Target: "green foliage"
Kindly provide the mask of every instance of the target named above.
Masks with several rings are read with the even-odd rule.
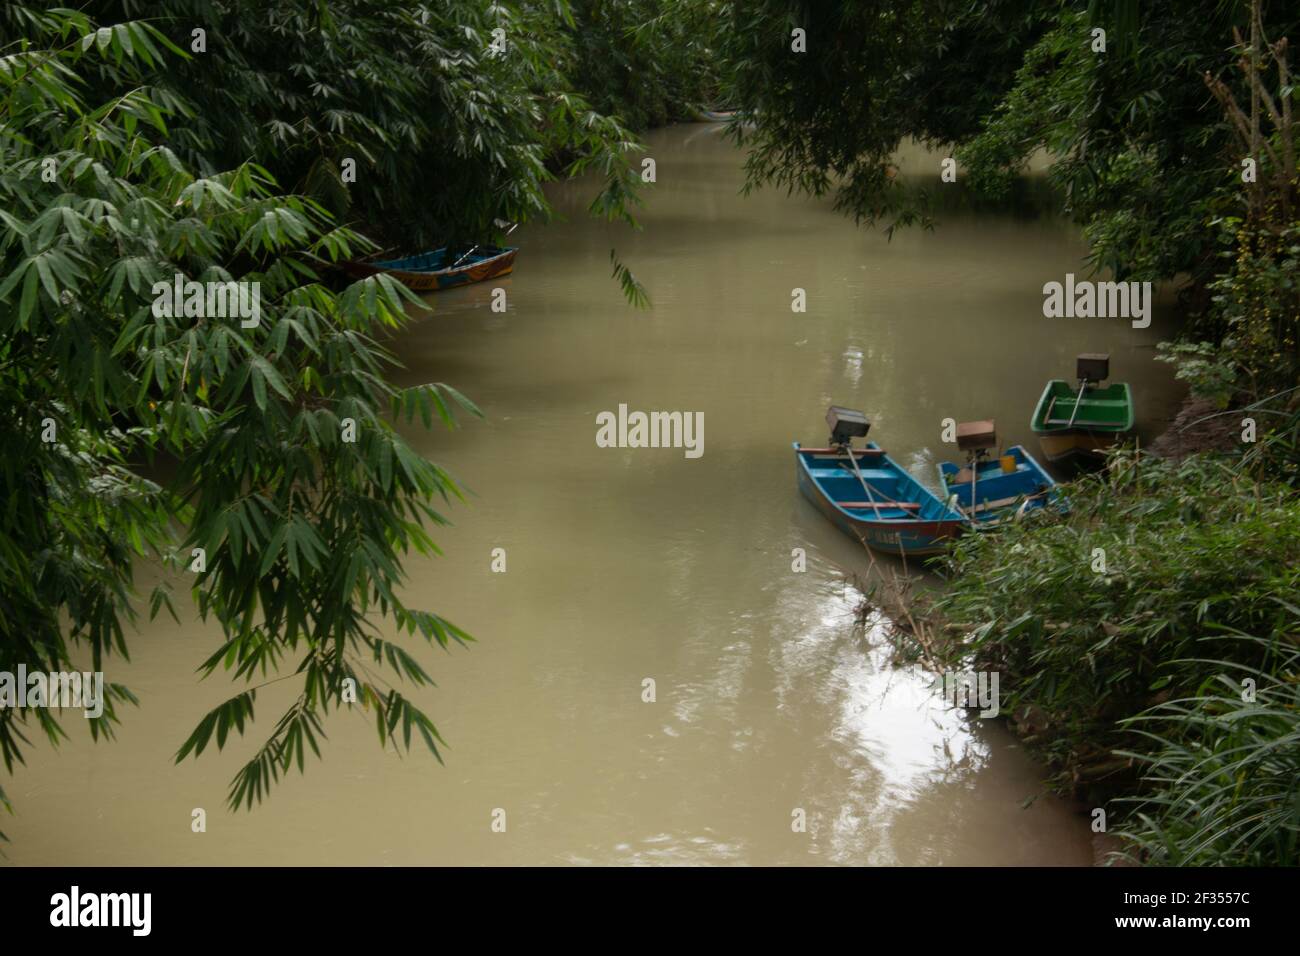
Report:
[[[730,134],[750,151],[746,163],[748,190],[766,184],[819,196],[835,193],[837,207],[862,220],[890,219],[892,225],[927,221],[924,196],[904,188],[889,161],[904,137],[927,135],[919,114],[931,100],[921,96],[913,78],[919,64],[933,57],[943,58],[952,21],[949,10],[913,0],[886,0],[882,2],[809,4],[774,0],[728,4],[728,17],[722,32],[727,67],[725,97],[739,108],[747,124],[732,124]],[[805,30],[806,52],[792,51],[792,30]],[[948,118],[935,124],[946,130],[955,104],[949,99],[940,108]],[[937,67],[930,76],[943,75]]]
[[[1226,409],[1237,392],[1239,370],[1228,355],[1222,354],[1218,348],[1207,342],[1163,342],[1158,345],[1157,360],[1175,365],[1177,369],[1175,377],[1190,386],[1192,394],[1211,400],[1219,408]]]
[[[1247,222],[1232,216],[1223,221],[1225,268],[1209,286],[1213,299],[1212,313],[1221,362],[1233,362],[1240,371],[1241,383],[1253,396],[1300,382],[1300,255],[1300,219],[1285,221],[1275,213],[1261,222]]]
[[[644,287],[624,263],[619,260],[614,249],[610,249],[610,258],[612,265],[612,276],[619,284],[625,296],[635,307],[648,308],[650,304],[649,296]]]
[[[178,55],[158,28],[140,20],[101,28],[74,10],[18,14],[27,32],[0,60],[0,393],[9,412],[0,423],[0,491],[6,504],[0,527],[0,668],[73,669],[72,658],[88,652],[94,670],[111,670],[111,658],[128,653],[123,624],[133,620],[132,565],[138,559],[164,559],[189,578],[200,615],[217,620],[226,638],[202,669],[224,669],[247,683],[289,666],[301,694],[231,785],[230,804],[248,805],[322,737],[320,718],[339,700],[344,679],[352,678],[384,738],[410,747],[412,727],[435,756],[439,737],[431,721],[388,684],[384,671],[421,685],[429,678],[409,654],[378,637],[381,618],[431,646],[467,641],[467,634],[434,613],[407,606],[398,593],[405,553],[437,553],[425,525],[446,523],[441,506],[461,493],[447,472],[414,452],[393,427],[396,418],[453,424],[455,408],[478,412],[459,392],[438,382],[399,390],[383,376],[396,362],[375,337],[403,327],[414,296],[382,276],[334,291],[319,280],[318,268],[373,247],[309,197],[283,193],[268,169],[247,160],[227,170],[199,172],[170,145],[173,129],[192,109],[174,93],[148,83],[162,57]],[[237,319],[173,316],[155,307],[158,282],[168,287],[177,273],[194,280],[260,282],[261,323],[245,329]],[[254,685],[206,716],[176,755],[178,760],[245,732],[253,717]],[[53,744],[65,734],[53,711],[0,710],[0,753],[10,771],[31,742],[23,728],[36,725]],[[92,735],[109,734],[129,690],[113,684],[104,717],[89,721]],[[149,598],[151,617],[172,606],[166,581]],[[193,548],[206,550],[206,570],[188,571]],[[356,442],[343,439],[347,419],[355,423]]]
[[[1002,195],[1036,153],[1046,150],[1065,210],[1084,226],[1094,264],[1126,278],[1160,280],[1186,273],[1203,282],[1216,274],[1215,243],[1206,220],[1232,207],[1239,170],[1222,115],[1207,98],[1203,74],[1225,70],[1232,27],[1248,23],[1244,5],[1168,3],[1141,8],[1133,0],[1047,5],[1026,2],[922,3],[909,0],[812,4],[791,0],[732,3],[725,44],[727,92],[756,126],[734,132],[749,147],[749,186],[771,184],[820,196],[834,191],[839,208],[866,221],[929,224],[932,205],[922,183],[909,187],[892,174],[891,155],[906,138],[954,146],[965,180],[984,195]],[[1265,20],[1270,36],[1295,35],[1296,11],[1273,3]],[[792,53],[790,35],[795,27],[807,30],[808,53]],[[1092,51],[1093,27],[1107,30],[1106,53]]]
[[[1221,272],[1207,287],[1211,297],[1210,307],[1195,327],[1195,334],[1209,337],[1214,341],[1188,341],[1161,344],[1161,359],[1178,365],[1178,378],[1189,383],[1194,393],[1212,400],[1225,409],[1238,394],[1253,398],[1279,392],[1290,392],[1300,377],[1300,280],[1300,219],[1286,218],[1274,196],[1256,218],[1226,217],[1213,223],[1220,240]]]
[[[1140,22],[1118,3],[1113,11],[1061,8],[1052,28],[1027,52],[1012,88],[978,135],[963,143],[957,154],[977,189],[999,192],[1037,150],[1046,150],[1052,158],[1051,174],[1065,198],[1065,210],[1084,226],[1094,264],[1131,279],[1162,280],[1187,271],[1202,279],[1212,272],[1214,245],[1204,226],[1207,217],[1229,199],[1234,165],[1222,159],[1229,139],[1215,110],[1207,110],[1202,73],[1221,69],[1232,24],[1241,18],[1228,3],[1192,16],[1176,2],[1143,9]],[[1107,52],[1092,51],[1092,27],[1107,29]]]
[[[1290,412],[1279,409],[1269,409],[1264,405],[1269,399],[1261,400],[1261,412],[1281,418],[1281,422],[1273,426],[1243,457],[1243,465],[1250,473],[1285,481],[1294,487],[1300,487],[1300,385],[1288,391]]]
[[[603,182],[591,213],[633,225],[640,181],[629,159],[640,148],[620,120],[592,109],[564,72],[567,65],[595,84],[574,38],[629,51],[641,67],[688,35],[672,20],[635,35],[625,14],[588,3],[581,12],[600,28],[583,32],[565,2],[385,4],[364,0],[278,0],[252,8],[227,0],[123,1],[98,5],[99,22],[70,9],[9,6],[1,13],[0,208],[0,390],[12,412],[0,430],[12,453],[0,469],[8,507],[0,528],[0,661],[67,670],[74,647],[87,646],[95,669],[127,649],[124,625],[133,622],[132,563],[158,557],[183,570],[196,547],[207,557],[192,586],[199,614],[218,620],[226,639],[203,666],[252,683],[290,666],[303,691],[231,785],[231,805],[249,805],[324,735],[321,720],[350,678],[383,739],[418,737],[436,757],[441,741],[432,722],[384,680],[383,668],[418,685],[430,680],[414,657],[378,636],[378,619],[442,648],[469,637],[436,614],[408,607],[398,595],[404,554],[438,552],[425,526],[446,523],[441,504],[460,495],[449,474],[414,453],[393,427],[394,418],[455,425],[454,409],[478,410],[456,390],[439,383],[397,390],[384,377],[394,360],[377,339],[402,327],[415,297],[382,276],[342,288],[329,263],[377,248],[353,224],[392,249],[489,239],[495,220],[547,219],[553,214],[542,187],[553,178],[594,172]],[[153,315],[154,283],[192,280],[261,283],[261,324]],[[178,761],[243,734],[254,716],[255,685],[209,713],[179,749]],[[53,743],[64,734],[57,720],[42,710],[0,713],[0,751],[9,770],[23,759],[23,723],[35,721]],[[666,103],[709,81],[673,72],[702,56],[698,42],[660,65],[653,96]],[[114,684],[92,734],[109,734],[129,690]],[[630,271],[614,257],[615,276],[634,305],[649,301]],[[167,585],[150,595],[150,615],[173,610]],[[636,84],[617,92],[601,85],[601,101],[622,107]],[[691,11],[697,26],[704,6],[673,2],[659,13]],[[490,48],[497,28],[505,31],[505,52]],[[46,423],[58,430],[56,443],[40,440]],[[344,178],[345,160],[356,161],[355,183]]]
[[[1252,481],[1226,460],[1189,459],[1181,465],[1118,454],[1105,475],[1088,477],[1068,487],[1070,510],[1061,516],[1045,512],[989,535],[968,535],[950,555],[951,586],[932,608],[951,633],[965,634],[947,652],[975,669],[1000,671],[1002,705],[1031,745],[1051,763],[1056,785],[1069,790],[1099,786],[1093,799],[1136,787],[1127,760],[1116,758],[1116,750],[1148,755],[1154,745],[1123,722],[1169,700],[1192,698],[1222,673],[1200,658],[1213,658],[1279,675],[1272,655],[1300,639],[1300,621],[1293,602],[1300,585],[1300,500],[1288,485]],[[1176,725],[1152,717],[1142,730],[1173,737]],[[1260,638],[1252,643],[1233,638],[1239,632]],[[1097,549],[1104,551],[1104,571],[1098,563]]]
[[[560,68],[568,51],[563,28],[575,24],[566,3],[485,4],[471,0],[393,4],[362,0],[275,0],[253,8],[228,0],[163,0],[145,5],[127,0],[107,6],[102,17],[150,17],[188,51],[193,27],[206,29],[208,48],[147,77],[161,100],[191,105],[183,121],[176,116],[168,145],[202,174],[233,168],[253,157],[290,190],[312,196],[342,221],[360,224],[384,245],[417,252],[437,245],[485,242],[495,221],[545,220],[552,214],[542,186],[553,177],[597,169],[606,182],[592,206],[601,215],[631,221],[629,202],[639,182],[628,160],[637,143],[617,119],[594,111]],[[490,49],[495,28],[505,31],[505,52]],[[356,162],[356,182],[343,181],[343,161]],[[99,71],[101,89],[117,82],[112,72]]]
[[[618,117],[636,131],[692,117],[695,111],[719,98],[719,65],[714,37],[722,5],[716,0],[658,0],[635,4],[605,0],[574,0],[572,25],[567,32],[570,45],[561,66],[598,112]]]
[[[1150,752],[1131,755],[1143,765],[1149,796],[1129,800],[1138,807],[1118,835],[1129,843],[1129,855],[1154,865],[1206,865],[1249,866],[1295,864],[1300,858],[1300,650],[1241,634],[1233,640],[1214,639],[1215,644],[1239,645],[1240,651],[1225,659],[1187,661],[1188,665],[1216,675],[1196,696],[1170,701],[1125,723],[1151,746]],[[1270,663],[1267,669],[1240,664],[1238,659],[1263,657]],[[1295,636],[1300,625],[1300,608],[1288,603]]]

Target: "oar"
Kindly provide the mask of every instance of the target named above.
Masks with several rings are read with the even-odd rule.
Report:
[[[1088,384],[1088,379],[1085,378],[1081,380],[1081,385],[1079,394],[1076,398],[1075,406],[1066,428],[1067,430],[1071,428],[1076,417]]]
[[[870,487],[861,474],[851,445],[845,446],[853,470],[867,494],[868,500],[874,510],[877,520],[882,520],[879,507],[876,503]]]
[[[469,256],[481,246],[475,245],[468,251],[459,258],[453,264],[451,268],[455,268],[462,261]],[[508,236],[518,227],[519,223],[513,223],[510,227],[504,234],[503,238]],[[500,222],[498,219],[494,222]]]
[[[468,251],[455,261],[450,268],[454,268],[459,265],[462,261],[468,257],[480,247],[476,245],[471,247]]]

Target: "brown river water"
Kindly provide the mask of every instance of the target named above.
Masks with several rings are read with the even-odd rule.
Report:
[[[190,612],[140,625],[129,664],[113,662],[107,678],[129,684],[143,703],[125,710],[116,742],[96,744],[68,717],[72,738],[55,753],[41,740],[7,786],[16,815],[2,819],[8,865],[227,864],[1090,864],[1088,820],[1042,792],[1042,773],[998,723],[948,710],[917,673],[883,666],[877,633],[853,628],[854,593],[843,577],[868,565],[863,552],[796,495],[790,442],[825,443],[824,408],[832,402],[866,410],[874,438],[933,488],[942,419],[996,418],[1003,443],[1031,442],[1028,419],[1046,378],[1071,377],[1075,352],[1110,351],[1113,380],[1131,382],[1145,438],[1171,416],[1181,393],[1152,350],[1169,329],[1161,314],[1143,331],[1120,319],[1044,318],[1042,283],[1088,272],[1076,228],[1035,211],[1034,188],[1005,208],[980,209],[938,178],[938,159],[913,149],[902,154],[904,174],[931,178],[946,207],[935,232],[858,230],[829,204],[768,190],[740,197],[742,155],[711,125],[681,125],[646,136],[659,181],[647,195],[640,234],[585,218],[592,183],[560,184],[552,192],[565,220],[515,232],[521,251],[514,277],[441,294],[396,344],[403,382],[446,381],[468,393],[487,414],[458,431],[408,432],[417,448],[446,467],[472,494],[437,534],[443,558],[411,558],[408,594],[476,635],[470,649],[416,650],[439,686],[413,693],[449,743],[443,767],[422,751],[400,756],[381,747],[367,716],[333,713],[323,759],[291,773],[259,808],[231,814],[223,805],[228,781],[291,697],[288,683],[260,692],[252,735],[178,766],[171,757],[206,710],[236,690],[220,673],[200,683],[194,670],[219,637]],[[689,459],[681,448],[601,448],[595,442],[597,413],[629,409],[704,413],[703,455]],[[612,245],[650,290],[652,311],[632,311],[609,276]],[[807,290],[807,313],[791,312],[792,288]],[[492,286],[507,290],[508,311],[492,312]],[[792,548],[807,549],[807,571],[792,572]],[[206,810],[207,832],[191,832],[192,809]],[[505,549],[506,572],[491,570],[495,548]],[[642,701],[645,680],[654,680],[655,702]]]

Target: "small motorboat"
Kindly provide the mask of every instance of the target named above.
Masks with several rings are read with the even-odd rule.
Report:
[[[937,554],[970,523],[961,513],[948,507],[871,441],[859,449],[851,446],[851,438],[865,436],[870,426],[863,413],[832,405],[826,416],[832,432],[828,448],[805,448],[794,442],[798,491],[841,530],[875,550],[902,555],[920,556]]]
[[[511,274],[518,249],[514,247],[478,246],[456,257],[447,247],[414,256],[390,260],[368,261],[351,260],[339,263],[339,267],[347,274],[358,279],[381,273],[389,275],[414,291],[427,293]]]
[[[977,528],[989,528],[1008,518],[1016,518],[1029,511],[1062,504],[1056,482],[1021,445],[1012,446],[996,457],[988,458],[989,450],[997,447],[994,421],[959,423],[956,435],[959,449],[967,452],[966,466],[946,461],[937,465],[945,501],[971,519]]]
[[[1130,386],[1126,383],[1101,384],[1109,375],[1109,356],[1104,354],[1085,354],[1077,357],[1078,391],[1064,380],[1052,380],[1047,383],[1031,418],[1031,429],[1038,437],[1040,446],[1049,463],[1098,464],[1107,450],[1113,447],[1134,427],[1134,412]]]

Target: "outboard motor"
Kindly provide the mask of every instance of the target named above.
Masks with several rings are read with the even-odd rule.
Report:
[[[980,457],[986,454],[990,448],[996,447],[997,443],[995,424],[993,420],[978,421],[961,423],[956,426],[956,438],[959,450],[967,452],[968,456]]]
[[[1076,356],[1076,377],[1082,382],[1098,384],[1107,379],[1109,374],[1109,354],[1103,353],[1087,353]]]
[[[1098,385],[1108,377],[1109,371],[1109,353],[1086,353],[1076,356],[1076,373],[1080,383],[1078,395],[1066,429],[1073,426],[1089,384]]]
[[[974,499],[974,484],[977,480],[979,461],[988,454],[989,449],[997,447],[995,423],[992,419],[971,422],[959,423],[956,427],[956,438],[959,450],[966,452],[967,466],[955,475],[955,483],[972,483],[972,507]]]
[[[870,425],[864,413],[860,411],[832,405],[826,413],[826,420],[831,432],[829,441],[830,447],[843,447],[851,444],[851,440],[856,437],[865,437],[868,433]]]

